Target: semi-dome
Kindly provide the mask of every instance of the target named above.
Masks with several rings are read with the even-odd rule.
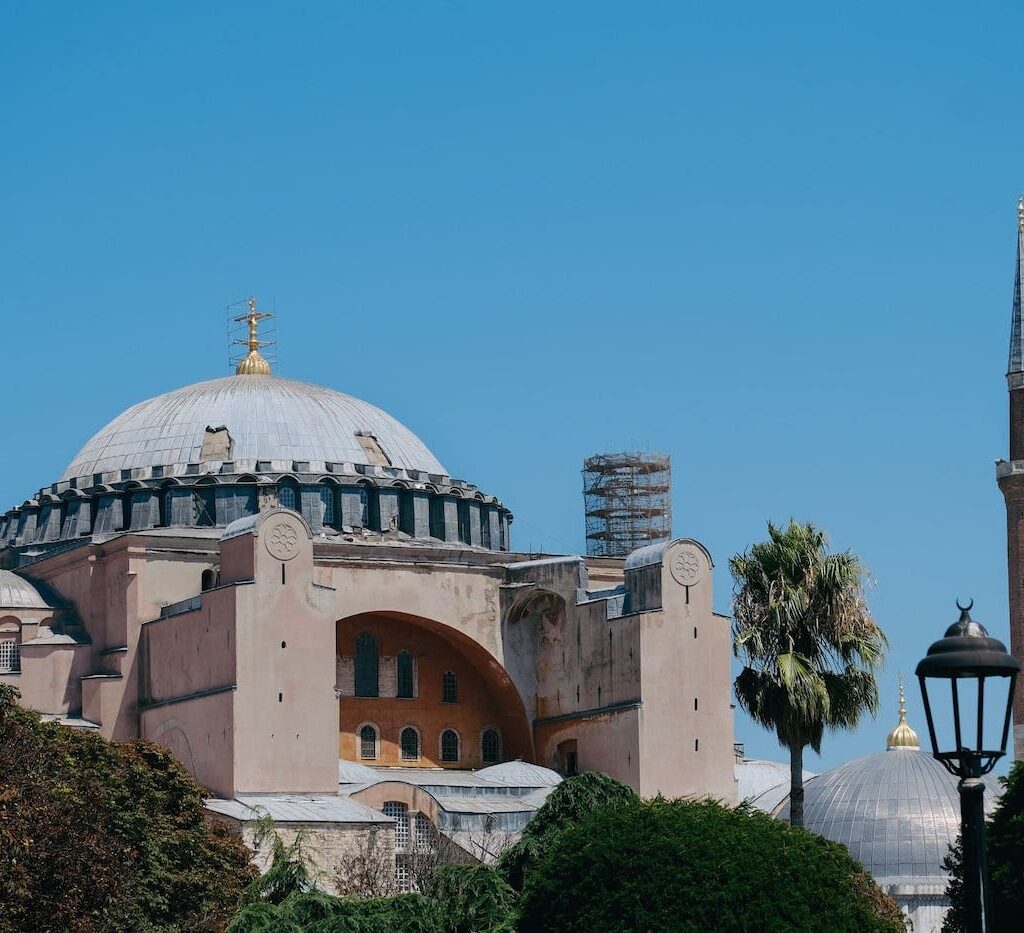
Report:
[[[445,468],[420,439],[402,423],[374,405],[334,390],[272,375],[236,375],[193,384],[134,405],[110,422],[87,442],[64,471],[61,481],[115,471],[179,466],[211,460],[271,461],[275,469],[290,470],[293,461],[321,464],[331,462],[391,466],[447,476]]]
[[[53,604],[42,595],[37,587],[24,578],[11,571],[0,569],[0,610],[29,609],[47,609],[54,608]]]

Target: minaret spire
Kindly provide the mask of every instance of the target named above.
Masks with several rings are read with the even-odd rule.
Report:
[[[1012,313],[1008,369],[1008,376],[1024,372],[1024,328],[1022,328],[1022,279],[1024,279],[1024,195],[1018,197],[1017,211],[1018,219],[1017,255]]]

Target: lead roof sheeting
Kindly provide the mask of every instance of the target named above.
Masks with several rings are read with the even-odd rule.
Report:
[[[210,798],[205,803],[207,809],[241,821],[251,821],[267,814],[274,822],[384,823],[390,823],[394,821],[382,813],[344,796],[334,795],[320,795],[268,794],[264,795],[239,795],[232,799]]]
[[[366,402],[328,388],[274,376],[231,376],[187,386],[132,406],[108,424],[85,444],[64,472],[60,480],[118,470],[199,462],[207,427],[226,427],[232,439],[231,460],[285,460],[369,463],[356,434],[361,431],[374,435],[394,466],[448,476],[448,471],[413,432],[382,410]]]
[[[880,884],[936,884],[946,877],[941,864],[959,830],[960,817],[957,781],[929,754],[909,749],[897,749],[859,758],[823,773],[805,786],[804,828],[843,844]],[[991,775],[984,777],[986,810],[991,810],[1002,790],[997,779]],[[780,818],[789,820],[788,802],[780,809]]]

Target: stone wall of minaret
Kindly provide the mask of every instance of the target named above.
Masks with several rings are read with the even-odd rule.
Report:
[[[1007,518],[1007,542],[1010,649],[1015,657],[1024,662],[1024,328],[1022,324],[1021,290],[1024,277],[1024,197],[1018,201],[1018,231],[1017,256],[1007,379],[1009,398],[1009,461],[1001,460],[997,463],[997,481],[1005,499]],[[1024,683],[1018,682],[1014,705],[1014,758],[1024,758]]]

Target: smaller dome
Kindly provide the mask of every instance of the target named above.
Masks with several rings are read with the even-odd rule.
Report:
[[[22,577],[9,570],[0,570],[0,610],[11,609],[51,609],[56,607],[46,600],[34,585]]]
[[[536,787],[555,786],[562,782],[562,777],[553,770],[518,760],[505,762],[480,769],[476,772],[477,776],[500,783],[520,787]]]
[[[903,678],[901,674],[899,681],[899,720],[897,726],[888,734],[886,746],[887,750],[906,749],[920,750],[920,744],[918,734],[907,724]]]

